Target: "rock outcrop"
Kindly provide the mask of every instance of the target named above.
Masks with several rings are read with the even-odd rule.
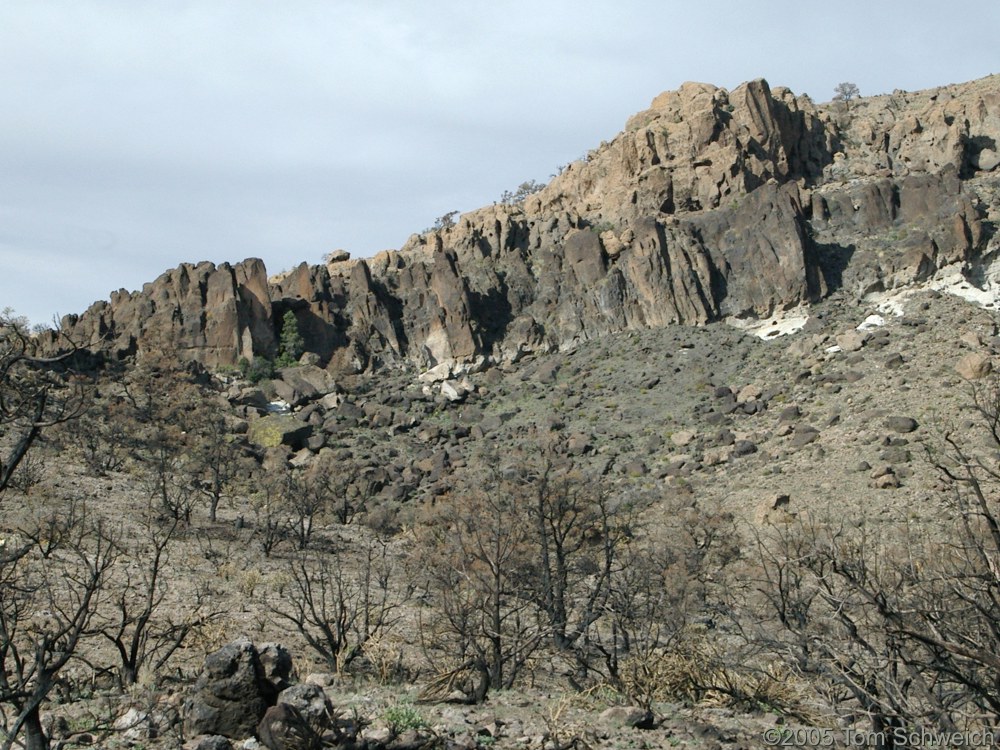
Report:
[[[138,292],[120,291],[113,293],[109,302],[97,302],[81,315],[68,315],[62,321],[62,328],[76,341],[99,348],[115,357],[128,356],[146,350],[175,350],[188,359],[211,365],[234,364],[240,357],[273,356],[277,348],[269,286],[264,263],[258,259],[250,259],[232,266],[225,262],[217,267],[213,263],[185,264],[165,273]]]
[[[293,310],[307,348],[334,372],[352,372],[407,362],[422,369],[481,358],[514,359],[529,351],[550,351],[618,331],[679,324],[701,324],[727,316],[763,316],[819,298],[838,288],[857,295],[921,281],[947,265],[967,271],[996,249],[995,228],[1000,212],[997,143],[1000,138],[1000,76],[966,84],[824,105],[757,79],[730,91],[705,84],[688,84],[656,97],[649,109],[630,118],[623,132],[568,167],[540,191],[516,203],[494,205],[462,215],[453,226],[412,236],[400,251],[388,251],[366,260],[350,260],[345,252],[321,266],[304,264],[270,283],[259,259],[231,265],[182,265],[136,293],[121,292],[62,323],[72,337],[118,357],[168,347],[212,367],[275,354],[282,316]]]
[[[193,688],[192,694],[185,703],[184,729],[187,736],[208,735],[219,735],[230,738],[239,739],[251,736],[268,707],[274,705],[278,692],[277,686],[266,676],[257,648],[248,639],[239,639],[206,657],[204,669]]]

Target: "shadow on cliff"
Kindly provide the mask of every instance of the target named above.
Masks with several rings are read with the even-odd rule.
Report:
[[[827,288],[828,295],[842,288],[844,272],[849,265],[857,247],[853,244],[844,246],[834,243],[820,243],[810,239],[808,250],[807,264],[819,269]]]
[[[491,285],[485,293],[469,288],[470,311],[472,319],[477,322],[483,343],[487,351],[493,351],[496,344],[503,341],[508,328],[515,316],[508,294],[509,289],[505,276],[502,272],[498,272],[496,285]]]
[[[284,298],[273,302],[273,317],[275,341],[281,338],[281,322],[285,313],[290,310],[294,313],[299,333],[302,337],[305,351],[317,353],[326,361],[335,350],[344,347],[349,343],[345,331],[346,327],[342,324],[337,326],[337,320],[328,320],[312,309],[307,301],[300,299]]]

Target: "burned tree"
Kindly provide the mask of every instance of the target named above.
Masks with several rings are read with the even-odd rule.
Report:
[[[10,485],[14,474],[44,430],[49,427],[74,419],[82,414],[87,404],[86,392],[82,380],[66,367],[74,352],[55,358],[45,358],[39,355],[37,341],[28,330],[26,320],[14,316],[8,308],[0,316],[0,495]]]

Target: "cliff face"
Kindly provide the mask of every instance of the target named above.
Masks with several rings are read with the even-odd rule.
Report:
[[[348,372],[406,360],[421,367],[485,356],[515,358],[525,351],[549,350],[617,331],[674,324],[699,324],[727,316],[763,316],[813,300],[841,287],[856,294],[918,282],[948,264],[974,264],[996,249],[991,243],[1000,213],[997,143],[1000,138],[1000,76],[924,92],[895,94],[822,106],[758,79],[729,92],[706,84],[688,84],[654,98],[650,108],[630,118],[623,132],[567,168],[544,189],[515,205],[499,204],[465,214],[452,227],[411,237],[404,247],[369,259],[300,267],[270,284],[258,259],[234,265],[182,265],[135,293],[122,292],[63,322],[68,333],[120,355],[169,345],[208,365],[232,364],[241,357],[274,356],[277,323],[288,308],[294,311],[308,346],[335,370]]]

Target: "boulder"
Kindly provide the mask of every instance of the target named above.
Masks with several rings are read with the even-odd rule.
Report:
[[[650,711],[638,706],[612,706],[602,712],[598,718],[600,723],[610,728],[627,727],[645,729],[651,729],[655,727],[655,718]]]
[[[256,647],[247,639],[240,639],[225,646],[207,657],[202,671],[184,705],[184,731],[187,736],[204,735],[219,735],[235,739],[242,739],[253,735],[267,708],[274,703],[278,693],[266,677]]]
[[[277,372],[278,377],[271,382],[277,396],[293,407],[297,407],[334,391],[337,386],[331,374],[314,365],[302,365],[283,368]]]
[[[324,259],[327,264],[341,263],[347,261],[351,258],[351,254],[349,251],[342,249],[336,249],[327,254]]]
[[[278,696],[277,705],[288,705],[294,707],[302,717],[306,719],[312,726],[317,727],[330,722],[333,716],[333,707],[322,687],[315,684],[300,683],[283,690]]]
[[[289,687],[294,674],[292,655],[286,647],[277,643],[269,642],[261,645],[259,649],[258,654],[264,676],[279,693]]]
[[[790,496],[787,494],[780,493],[771,497],[767,504],[770,510],[777,510],[788,507],[790,503]]]
[[[450,402],[459,402],[464,400],[469,393],[462,384],[453,380],[447,380],[441,383],[440,390],[441,394]]]
[[[248,438],[250,442],[265,448],[275,448],[281,445],[288,446],[294,450],[298,450],[304,447],[306,442],[313,432],[312,425],[304,423],[290,415],[273,414],[254,419],[249,423]]]
[[[806,424],[796,427],[791,437],[790,446],[794,449],[800,448],[813,442],[818,439],[820,433],[815,427]]]
[[[858,351],[863,347],[866,340],[866,333],[858,331],[850,331],[845,333],[838,335],[835,340],[840,349],[845,352],[853,352]]]
[[[307,394],[310,399],[336,391],[336,381],[332,374],[315,365],[301,364],[299,366],[284,368],[278,371],[281,380],[290,385],[303,394]]]
[[[133,707],[124,714],[114,721],[113,728],[124,739],[134,742],[156,738],[158,733],[156,725],[149,713]]]
[[[794,404],[785,407],[780,411],[779,420],[782,422],[791,422],[800,418],[801,414],[799,406]]]
[[[278,704],[267,709],[256,728],[256,733],[263,745],[270,750],[309,750],[322,746],[319,734],[293,705]]]
[[[675,446],[684,447],[688,445],[696,438],[697,434],[694,430],[686,429],[675,431],[670,436],[671,441]]]
[[[423,382],[428,383],[436,383],[450,379],[452,375],[453,362],[449,361],[445,361],[437,364],[419,375],[418,379]]]
[[[900,433],[909,433],[915,431],[918,426],[917,421],[912,418],[904,416],[889,416],[885,422],[885,426],[892,431]]]
[[[984,148],[972,157],[972,164],[977,170],[984,171],[992,171],[1000,165],[1000,153],[993,149],[988,148]]]
[[[989,355],[981,352],[975,352],[966,355],[961,358],[955,366],[956,372],[963,378],[967,380],[974,380],[983,378],[989,375],[992,371],[992,362]]]

